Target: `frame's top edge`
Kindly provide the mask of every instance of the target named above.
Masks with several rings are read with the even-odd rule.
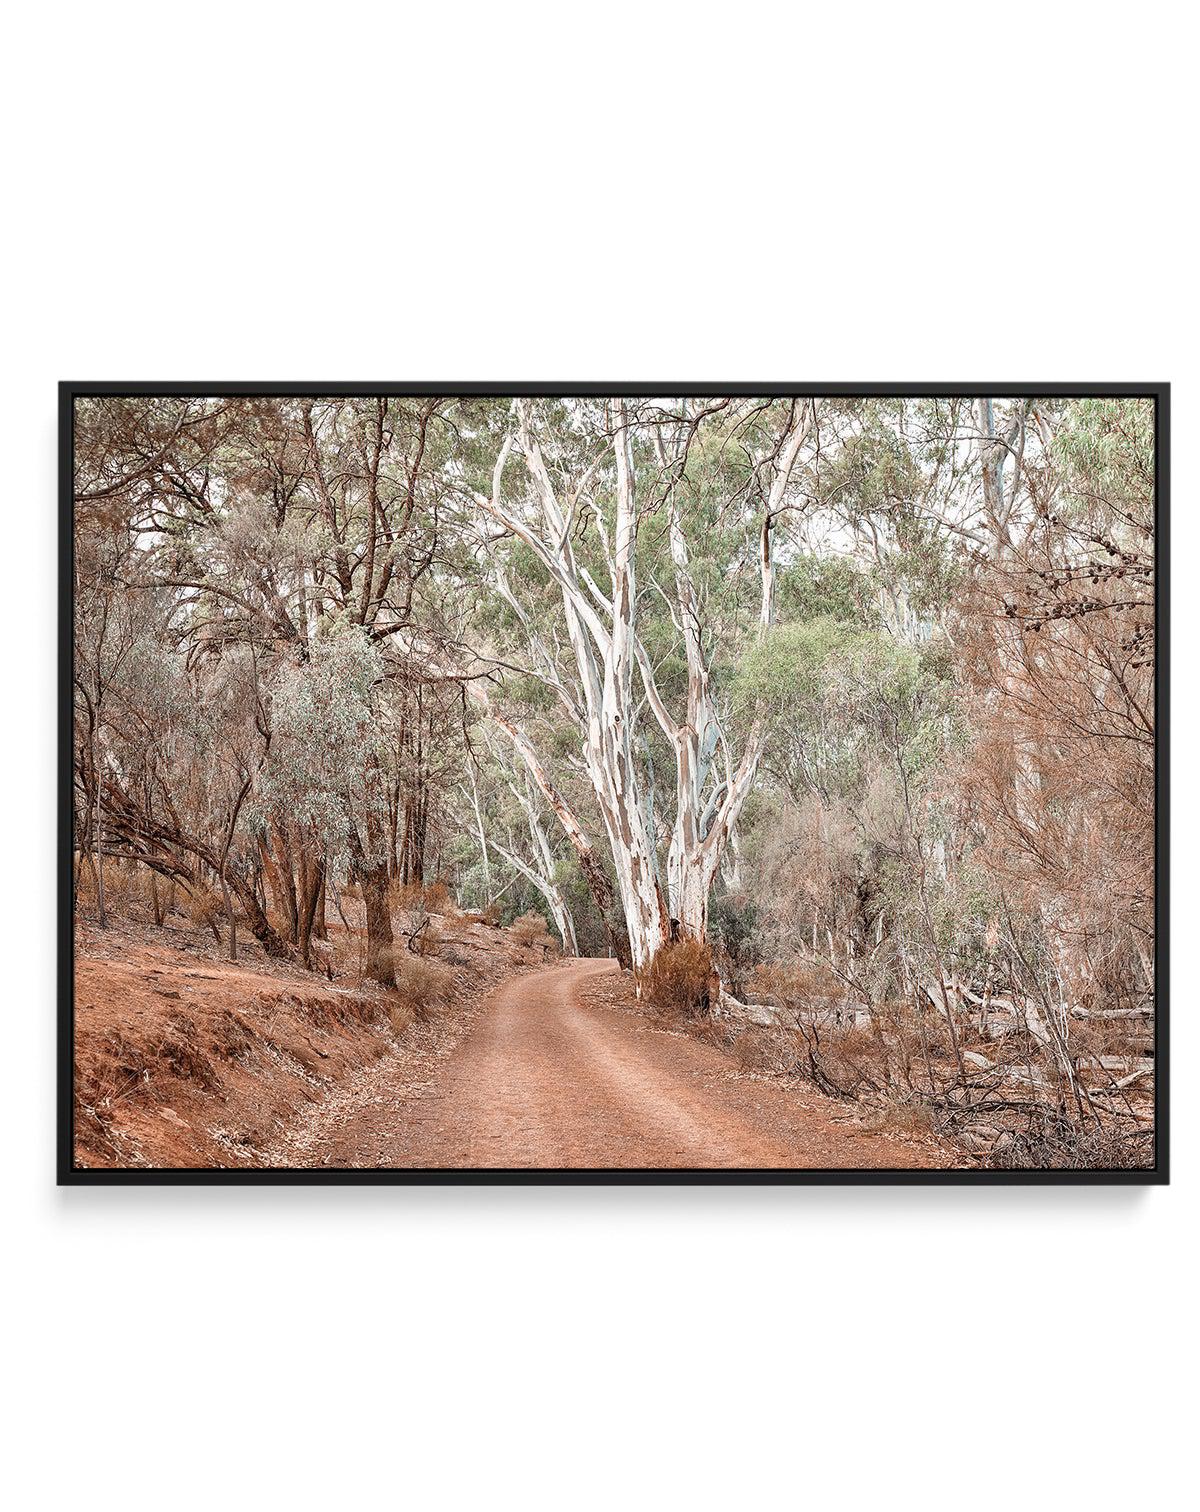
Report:
[[[399,397],[443,394],[449,397],[555,397],[759,395],[781,396],[934,398],[998,396],[1078,398],[1164,398],[1170,395],[1169,382],[864,382],[728,381],[696,382],[647,381],[637,382],[569,381],[435,380],[419,381],[294,381],[60,380],[58,387],[62,398],[121,396],[287,397],[298,396],[362,397],[380,394]]]

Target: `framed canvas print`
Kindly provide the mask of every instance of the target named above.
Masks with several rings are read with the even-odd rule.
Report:
[[[1167,1180],[1167,386],[1156,385],[77,383],[61,385],[60,1182],[616,1181],[1142,1182]]]

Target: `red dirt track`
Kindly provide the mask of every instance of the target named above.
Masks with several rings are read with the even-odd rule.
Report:
[[[313,1117],[302,1146],[274,1152],[277,1163],[331,1166],[418,1168],[869,1168],[933,1166],[951,1163],[935,1145],[866,1132],[835,1103],[814,1093],[742,1074],[724,1051],[684,1034],[668,1032],[629,1010],[582,1000],[602,995],[613,962],[592,960],[564,964],[505,982],[487,1000],[476,1025],[422,1085],[414,1086],[393,1062],[370,1068],[331,1118]]]

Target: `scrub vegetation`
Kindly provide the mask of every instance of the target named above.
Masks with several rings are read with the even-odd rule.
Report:
[[[1151,1162],[1154,1106],[1154,409],[1146,400],[728,398],[217,398],[81,398],[75,412],[74,863],[77,917],[91,942],[114,930],[194,931],[225,959],[370,993],[372,1030],[454,1013],[462,943],[494,937],[526,967],[573,956],[616,958],[634,1011],[717,1043],[748,1075],[805,1085],[892,1131],[917,1131],[983,1166],[1116,1167]]]

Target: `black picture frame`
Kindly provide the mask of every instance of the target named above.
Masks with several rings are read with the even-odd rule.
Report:
[[[636,1185],[1163,1185],[1169,1182],[1169,999],[1170,427],[1169,383],[1017,382],[821,383],[637,382],[327,382],[107,381],[59,383],[58,637],[57,1178],[58,1185],[498,1185],[613,1184]],[[434,393],[451,397],[508,397],[809,396],[839,398],[1027,397],[1152,399],[1155,405],[1156,511],[1155,969],[1156,973],[1154,1166],[1143,1169],[1031,1170],[805,1169],[356,1169],[81,1168],[73,1162],[74,984],[72,690],[74,625],[73,418],[76,398],[107,396],[303,397],[426,396]]]

